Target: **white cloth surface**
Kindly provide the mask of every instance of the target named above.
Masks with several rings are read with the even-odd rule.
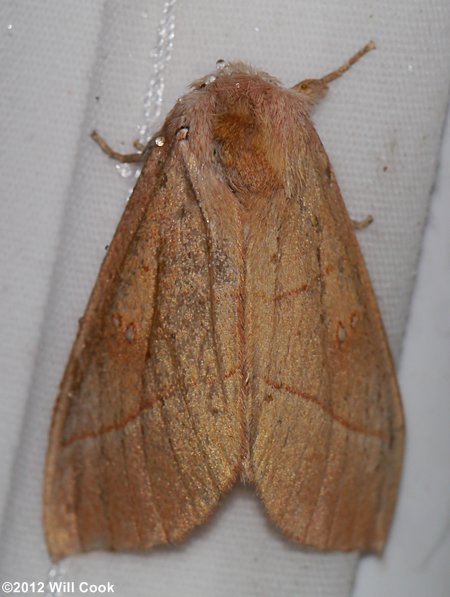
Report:
[[[48,563],[41,527],[41,482],[51,409],[70,346],[104,252],[120,216],[131,180],[118,177],[113,165],[88,138],[94,125],[115,148],[127,150],[142,120],[143,102],[154,59],[151,55],[164,6],[161,0],[109,1],[21,0],[0,5],[0,117],[3,139],[0,164],[2,196],[0,230],[2,316],[0,429],[2,534],[0,576],[1,580],[46,580]],[[315,122],[330,157],[351,215],[358,218],[372,212],[376,222],[359,236],[395,355],[399,358],[436,165],[450,81],[450,7],[445,0],[314,2],[306,0],[213,3],[205,0],[170,2],[176,19],[172,59],[166,65],[162,116],[192,80],[212,70],[217,58],[244,60],[263,68],[290,86],[303,78],[322,75],[336,67],[372,37],[379,47],[333,85],[315,115]],[[314,597],[343,597],[350,594],[357,555],[308,553],[287,542],[270,527],[250,490],[239,489],[228,496],[218,514],[181,547],[158,549],[144,555],[94,553],[64,561],[64,580],[115,581],[117,595],[252,595],[292,595]],[[447,595],[450,577],[444,562],[450,550],[446,530],[450,498],[442,477],[450,446],[446,425],[449,410],[441,395],[448,375],[439,352],[420,353],[429,342],[448,350],[443,303],[435,297],[430,272],[439,267],[433,259],[433,269],[423,265],[401,369],[401,380],[408,426],[408,446],[402,494],[389,546],[383,559],[366,558],[360,568],[356,590],[358,597],[380,594],[396,597],[420,595],[419,586],[435,597]],[[423,260],[449,245],[433,245],[436,228],[444,238],[448,230],[437,214],[431,220]],[[428,327],[424,312],[432,305],[436,319]],[[450,306],[450,288],[443,283],[434,287],[446,296]],[[437,201],[436,212],[449,215]]]
[[[421,597],[428,595],[435,597],[447,597],[450,593],[450,541],[449,524],[450,502],[449,479],[450,445],[449,429],[450,415],[450,370],[449,366],[450,344],[450,277],[449,272],[450,236],[450,118],[447,120],[439,171],[432,199],[431,209],[423,244],[419,270],[404,342],[399,379],[405,401],[407,420],[407,446],[402,487],[389,543],[383,560],[373,557],[364,558],[360,563],[354,597]]]

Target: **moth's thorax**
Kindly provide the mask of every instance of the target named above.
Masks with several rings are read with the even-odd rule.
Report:
[[[188,141],[191,149],[202,161],[218,166],[232,191],[242,195],[269,195],[281,187],[289,156],[293,154],[290,145],[307,117],[307,110],[300,94],[282,87],[277,80],[242,63],[228,65],[213,75],[209,75],[194,83],[192,91],[180,99],[168,117],[161,134],[170,137],[183,127],[189,129]]]

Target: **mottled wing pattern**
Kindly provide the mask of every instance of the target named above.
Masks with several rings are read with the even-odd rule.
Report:
[[[324,150],[312,126],[305,122],[287,168],[286,185],[268,202],[260,202],[253,213],[248,260],[248,336],[252,343],[249,353],[253,359],[251,433],[251,468],[254,481],[270,517],[287,536],[303,544],[325,549],[382,549],[393,512],[400,473],[403,445],[403,421],[400,399],[391,358],[375,299],[359,249],[333,173]]]
[[[203,522],[215,508],[222,492],[230,487],[237,476],[241,457],[242,430],[236,362],[236,266],[232,243],[225,245],[210,228],[190,182],[178,150],[177,140],[168,147],[153,149],[112,242],[91,297],[63,379],[53,418],[46,468],[44,518],[49,551],[55,560],[77,551],[101,548],[112,549],[141,548],[182,539],[192,527]]]

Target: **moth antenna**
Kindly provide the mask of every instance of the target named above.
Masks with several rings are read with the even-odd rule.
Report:
[[[351,68],[352,66],[371,50],[376,49],[376,44],[372,39],[362,48],[358,51],[352,56],[342,65],[338,68],[322,78],[322,79],[326,84],[338,78]]]
[[[375,42],[371,40],[362,48],[347,60],[343,65],[321,78],[315,79],[307,79],[301,81],[292,87],[292,89],[308,96],[308,103],[313,104],[325,94],[329,83],[338,78],[351,68],[357,61],[370,51],[376,48]]]

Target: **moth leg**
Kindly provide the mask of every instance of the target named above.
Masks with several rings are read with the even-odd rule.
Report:
[[[373,216],[370,214],[365,217],[365,218],[361,220],[357,220],[351,219],[352,224],[354,229],[359,230],[366,228],[373,222]]]
[[[124,154],[117,152],[109,146],[109,145],[99,134],[96,130],[93,130],[90,135],[91,137],[109,157],[117,161],[124,163],[143,162],[146,158],[145,153],[137,152],[139,153],[134,153]]]
[[[302,94],[311,106],[324,96],[328,88],[328,84],[342,75],[347,71],[361,58],[367,53],[376,48],[375,41],[371,41],[353,55],[343,64],[338,68],[323,77],[319,79],[306,79],[293,86],[292,89]]]
[[[146,145],[142,143],[137,139],[135,139],[132,144],[139,152],[143,152],[145,150],[146,146]]]

